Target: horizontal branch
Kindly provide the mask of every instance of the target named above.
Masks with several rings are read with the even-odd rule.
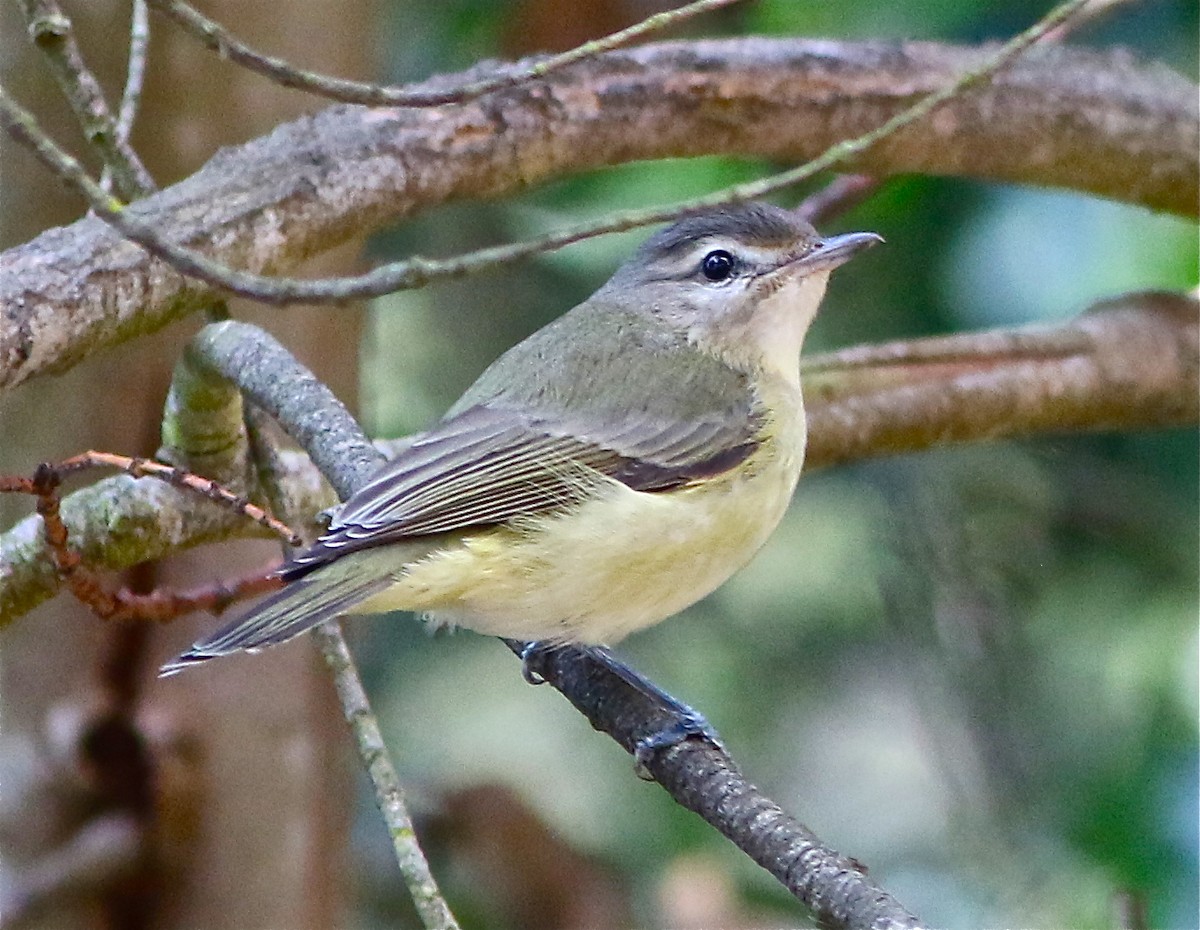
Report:
[[[810,161],[776,174],[720,190],[667,207],[639,208],[538,238],[470,252],[441,261],[417,256],[380,265],[366,274],[309,280],[257,274],[232,268],[165,239],[158,229],[128,212],[91,179],[79,164],[36,128],[36,120],[0,88],[0,119],[14,137],[35,151],[47,167],[85,196],[94,214],[119,232],[188,277],[244,297],[275,304],[295,302],[343,302],[350,299],[374,297],[472,273],[604,234],[677,219],[687,212],[757,199],[795,186],[823,171],[869,152],[906,127],[919,122],[948,101],[994,75],[1056,27],[1084,8],[1089,0],[1065,0],[1047,16],[1001,45],[993,55],[867,132],[838,142]]]
[[[1200,306],[1194,296],[1164,292],[1142,292],[1102,302],[1067,324],[966,334],[853,348],[804,359],[802,370],[810,433],[805,465],[809,469],[874,456],[916,451],[936,445],[1032,436],[1036,434],[1194,426],[1200,418]]]
[[[498,195],[563,174],[641,159],[727,153],[794,161],[811,157],[844,138],[869,130],[986,59],[992,51],[918,43],[858,43],[803,40],[746,39],[650,45],[601,55],[538,80],[460,104],[422,110],[338,106],[282,126],[270,135],[221,153],[193,177],[126,209],[172,239],[233,267],[257,273],[285,272],[312,255],[441,202]],[[1033,49],[989,84],[969,92],[855,160],[855,167],[877,176],[906,172],[970,176],[1068,187],[1194,216],[1198,198],[1196,87],[1161,66],[1137,65],[1124,56],[1049,46]],[[92,351],[160,327],[201,306],[205,292],[92,218],[47,233],[0,256],[0,387],[71,366]],[[464,81],[456,75],[424,84],[430,90]]]

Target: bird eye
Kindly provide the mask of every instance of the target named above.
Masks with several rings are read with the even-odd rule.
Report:
[[[718,282],[728,279],[732,273],[735,263],[733,255],[724,250],[715,250],[705,255],[701,262],[701,270],[703,274],[709,281]]]

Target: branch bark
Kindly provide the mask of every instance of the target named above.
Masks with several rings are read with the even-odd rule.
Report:
[[[838,140],[868,130],[988,56],[992,50],[921,43],[858,43],[805,40],[744,39],[655,45],[607,53],[526,84],[461,104],[421,110],[338,106],[282,126],[269,135],[219,154],[191,178],[127,208],[180,242],[234,267],[261,273],[285,272],[310,256],[438,203],[471,197],[489,197],[567,173],[640,159],[726,153],[795,160],[811,157]],[[1160,66],[1135,64],[1125,55],[1051,46],[1032,49],[987,86],[973,89],[864,155],[854,166],[879,177],[903,171],[958,175],[1069,187],[1186,215],[1196,215],[1200,193],[1194,84]],[[203,305],[206,291],[119,237],[98,220],[85,219],[0,254],[0,386],[13,386],[37,375],[69,368],[91,352],[163,326]],[[429,81],[430,89],[463,81],[457,76]]]
[[[914,451],[937,445],[1066,432],[1166,428],[1194,425],[1200,418],[1200,309],[1195,296],[1147,291],[1100,302],[1074,320],[1059,326],[1035,326],[852,348],[807,359],[802,367],[810,433],[805,468],[810,469],[868,457]]]

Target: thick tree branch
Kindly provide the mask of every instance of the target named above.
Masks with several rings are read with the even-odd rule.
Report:
[[[802,367],[810,433],[807,469],[873,456],[915,451],[937,445],[1052,433],[1192,426],[1200,419],[1200,309],[1194,296],[1148,291],[1101,302],[1068,324],[968,334],[846,349],[806,360]]]
[[[809,158],[833,143],[880,125],[904,107],[986,59],[993,49],[964,49],[924,43],[857,43],[748,39],[651,45],[599,56],[539,80],[461,104],[424,110],[335,107],[279,128],[271,135],[220,154],[195,176],[127,209],[180,242],[234,267],[267,274],[293,268],[306,257],[440,202],[502,193],[561,174],[638,159],[726,152],[788,160]],[[854,166],[878,176],[911,170],[1060,185],[1191,215],[1197,210],[1197,122],[1193,84],[1163,68],[1077,49],[1045,47],[1032,50],[987,86],[971,91],[862,156]],[[199,307],[205,292],[92,219],[54,230],[0,256],[0,385],[14,385],[40,373],[67,368],[95,349],[159,327]],[[429,82],[428,89],[463,83],[457,76]]]
[[[677,219],[686,212],[763,198],[816,176],[819,172],[867,153],[908,126],[920,122],[944,103],[999,71],[1057,25],[1069,23],[1073,13],[1082,10],[1089,0],[1065,0],[1031,27],[1007,41],[979,65],[960,73],[955,79],[865,133],[842,140],[801,165],[752,182],[736,185],[667,207],[637,209],[543,237],[472,252],[439,261],[417,256],[385,264],[361,275],[308,280],[256,274],[232,268],[165,239],[157,228],[123,209],[70,156],[36,128],[36,120],[0,89],[0,117],[14,137],[30,146],[53,172],[84,195],[94,214],[186,276],[251,299],[278,304],[293,302],[340,302],[351,298],[374,297],[474,272],[558,248],[594,236]]]

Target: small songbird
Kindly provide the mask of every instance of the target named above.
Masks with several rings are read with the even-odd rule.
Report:
[[[799,350],[834,269],[881,238],[871,232],[822,237],[806,222],[782,208],[756,202],[691,215],[650,237],[594,295],[499,357],[436,425],[416,437],[340,508],[325,534],[277,570],[284,586],[165,666],[164,675],[223,654],[281,643],[338,614],[408,610],[483,633],[551,644],[610,644],[682,610],[717,588],[759,550],[785,513],[801,470],[807,433],[799,379]]]

